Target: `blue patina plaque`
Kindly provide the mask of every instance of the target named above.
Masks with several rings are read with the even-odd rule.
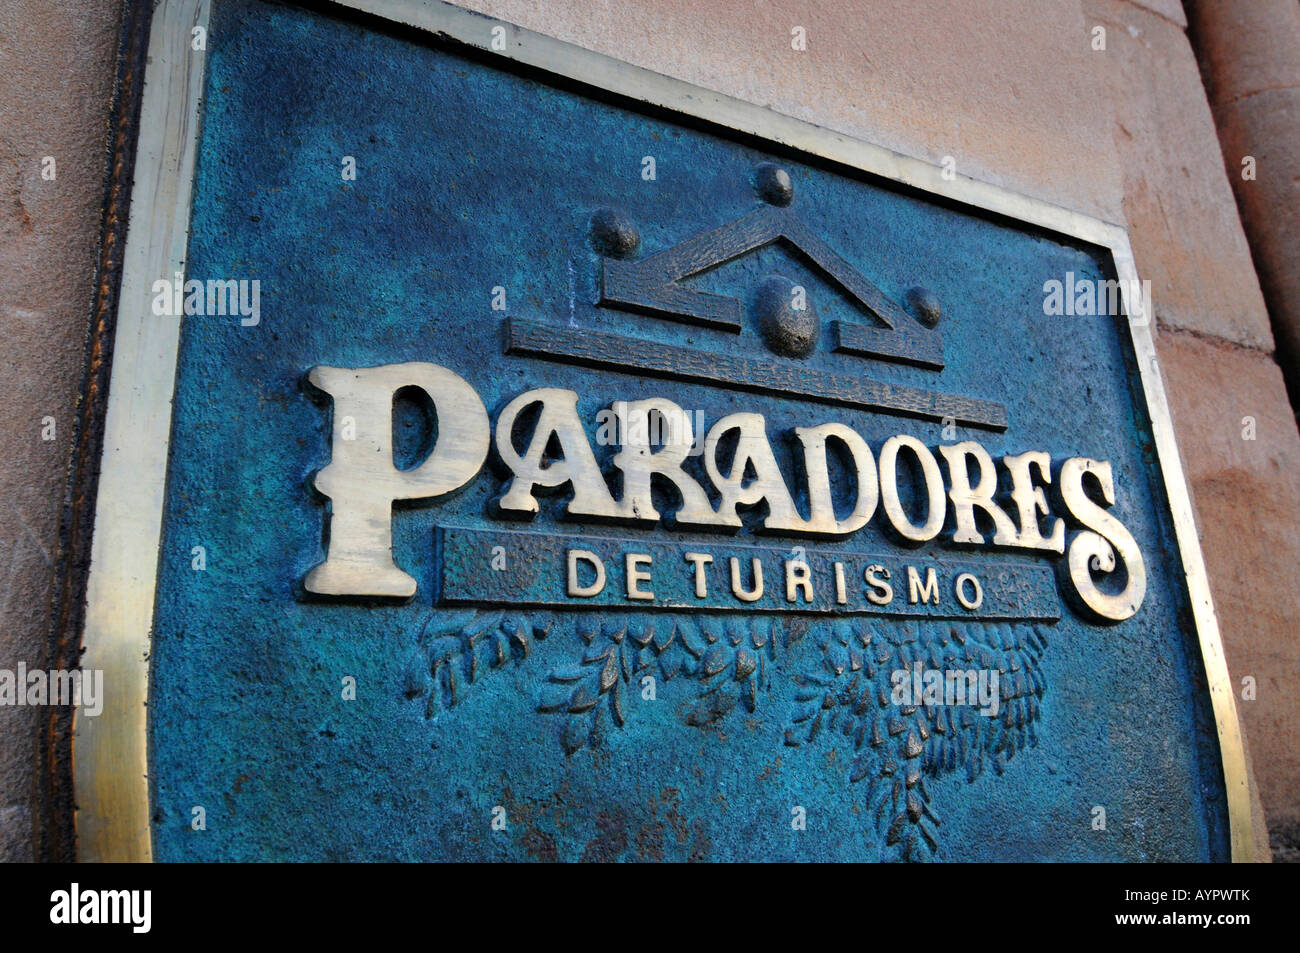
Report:
[[[517,31],[461,15],[461,39],[277,3],[216,0],[208,26],[184,275],[160,276],[155,306],[181,316],[149,663],[149,804],[153,856],[165,860],[803,860],[1209,860],[1229,857],[1229,800],[1193,606],[1144,380],[1155,372],[1133,346],[1134,302],[1116,304],[1113,249],[879,177],[783,136],[696,118],[527,63]]]

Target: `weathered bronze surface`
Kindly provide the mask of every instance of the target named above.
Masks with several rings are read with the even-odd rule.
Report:
[[[151,851],[160,858],[1217,859],[1239,840],[1235,728],[1200,685],[1221,683],[1205,610],[1170,438],[1146,330],[1118,314],[1065,319],[1044,313],[1044,282],[1129,277],[1131,263],[1105,226],[1029,206],[1034,230],[895,188],[816,155],[638,111],[637,104],[523,75],[446,39],[425,45],[288,5],[215,0],[199,135],[187,145],[196,155],[188,249],[156,260],[196,278],[260,278],[264,319],[186,316],[175,348],[177,377],[149,388],[172,403],[156,593],[123,586],[148,618]],[[95,844],[126,844],[92,786],[82,788]],[[102,589],[91,591],[89,653],[111,649]],[[494,24],[449,13],[452,37]],[[1004,215],[1010,205],[972,186],[972,199]],[[188,557],[196,545],[210,555],[200,573]],[[345,154],[360,173],[338,178]]]

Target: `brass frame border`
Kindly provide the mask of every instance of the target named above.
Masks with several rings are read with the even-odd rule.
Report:
[[[149,861],[151,857],[147,715],[150,646],[180,324],[179,317],[152,315],[150,305],[152,281],[184,270],[206,53],[191,49],[192,29],[209,24],[210,0],[164,0],[156,6],[150,28],[127,238],[124,253],[87,587],[81,668],[104,670],[104,708],[94,719],[75,711],[72,747],[78,858],[91,861]]]
[[[144,307],[153,278],[184,270],[204,74],[204,53],[190,50],[191,29],[209,23],[211,0],[158,0],[150,35],[128,240],[126,245],[87,596],[83,667],[104,669],[107,687],[104,711],[95,719],[76,717],[73,746],[79,855],[89,861],[149,861],[151,856],[147,714],[150,645],[179,333],[179,317],[155,317]],[[369,14],[567,79],[836,162],[977,209],[1109,249],[1120,280],[1138,281],[1128,233],[1123,227],[964,176],[945,181],[939,168],[919,160],[437,0],[329,0],[335,6]],[[1233,861],[1255,860],[1250,797],[1240,724],[1149,322],[1144,318],[1128,322],[1190,597],[1217,726],[1228,805]],[[506,51],[491,51],[492,28],[505,28]]]

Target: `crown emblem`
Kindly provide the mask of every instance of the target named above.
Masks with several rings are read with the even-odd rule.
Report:
[[[878,322],[877,326],[838,320],[830,322],[835,352],[942,370],[943,362],[942,340],[936,329],[941,311],[937,299],[923,288],[914,288],[906,295],[913,314],[909,314],[816,234],[791,207],[794,186],[786,170],[765,162],[754,174],[755,189],[766,204],[751,213],[635,262],[626,260],[640,243],[634,228],[619,212],[604,207],[591,216],[592,244],[602,253],[599,304],[736,332],[740,332],[742,307],[740,299],[690,288],[683,280],[734,260],[775,242],[790,250]],[[811,303],[792,309],[789,300],[795,283],[773,274],[757,290],[753,310],[771,350],[784,356],[801,357],[813,351],[818,323]]]
[[[590,215],[588,239],[599,256],[596,305],[740,335],[747,312],[772,354],[768,357],[744,357],[728,351],[688,347],[624,335],[515,318],[507,320],[506,351],[551,360],[763,392],[850,407],[1002,431],[1008,424],[1004,405],[866,378],[856,358],[916,366],[936,373],[944,368],[940,302],[922,286],[909,289],[900,305],[819,236],[792,207],[795,187],[787,171],[772,163],[762,163],[752,175],[752,185],[763,204],[746,215],[638,259],[642,240],[629,216],[610,206],[598,208]],[[824,339],[818,314],[805,289],[781,274],[766,275],[745,305],[740,298],[692,287],[688,280],[768,246],[780,244],[857,307],[871,322],[832,319]],[[843,371],[806,363],[825,339]]]

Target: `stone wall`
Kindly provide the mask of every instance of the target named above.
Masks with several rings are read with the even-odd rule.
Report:
[[[96,284],[103,202],[110,159],[110,122],[121,8],[117,0],[21,0],[0,5],[0,329],[0,406],[3,410],[4,453],[0,461],[0,668],[14,670],[21,660],[30,668],[47,667],[52,656],[51,611],[60,546],[60,526]],[[49,714],[39,709],[0,707],[0,860],[31,860],[37,841],[41,720]],[[43,178],[46,156],[53,157],[53,179]]]

